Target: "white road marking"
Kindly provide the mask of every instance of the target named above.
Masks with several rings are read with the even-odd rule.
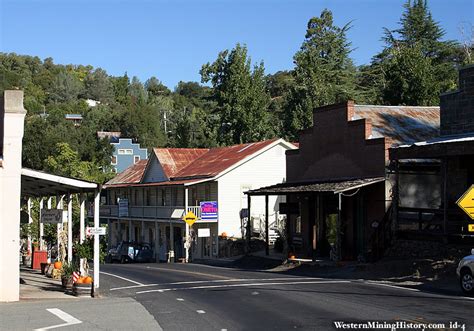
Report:
[[[184,299],[182,298],[178,298],[175,300],[180,301],[184,301]]]
[[[47,327],[36,329],[34,330],[36,331],[40,331],[52,329],[67,326],[83,323],[79,320],[61,310],[57,308],[52,308],[50,309],[46,309],[46,310],[55,315],[61,319],[67,323],[65,323],[59,324]]]
[[[366,284],[379,286],[383,286],[398,289],[411,291],[415,292],[419,292],[421,294],[427,294],[440,296],[451,299],[461,299],[470,300],[474,301],[474,297],[456,296],[449,296],[438,293],[430,292],[422,292],[421,290],[417,289],[400,286],[383,283],[372,281],[365,281],[364,283]]]
[[[349,283],[352,281],[346,281],[343,280],[339,281],[310,281],[302,282],[304,281],[290,282],[282,282],[260,283],[236,284],[209,285],[202,286],[198,286],[182,288],[171,288],[161,289],[142,291],[136,292],[136,294],[140,294],[156,292],[161,292],[159,293],[170,291],[186,290],[205,289],[217,288],[240,287],[263,286],[286,285],[294,285],[317,284],[341,283]]]
[[[255,291],[250,294],[252,295],[257,295],[260,293],[256,291]]]
[[[304,278],[290,277],[282,277],[280,278],[262,278],[244,279],[246,278],[239,279],[237,278],[233,279],[211,280],[205,280],[187,281],[177,282],[163,283],[145,284],[129,286],[113,288],[110,289],[110,291],[128,289],[146,287],[150,287],[168,285],[179,285],[194,284],[213,283],[228,282],[251,281],[275,281],[279,280],[283,281],[290,280],[322,280],[322,278],[308,277]]]
[[[143,284],[130,279],[120,276],[105,272],[100,271],[102,272],[99,273],[106,275],[118,278],[135,284],[141,286],[145,285]]]
[[[204,314],[207,313],[203,310],[197,310],[196,312],[200,314]]]

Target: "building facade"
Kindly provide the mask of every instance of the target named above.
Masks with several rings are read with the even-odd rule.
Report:
[[[107,218],[110,224],[110,246],[116,246],[121,240],[151,243],[154,248],[157,260],[169,260],[169,252],[173,250],[175,258],[183,258],[185,254],[185,244],[187,239],[193,258],[215,258],[219,256],[219,237],[242,238],[245,231],[247,200],[244,191],[286,181],[285,151],[296,147],[283,140],[277,139],[262,142],[208,149],[155,148],[149,160],[141,160],[105,185],[108,204],[101,209],[101,217]],[[251,219],[259,220],[263,218],[265,212],[263,200],[252,205]],[[190,210],[197,216],[197,221],[189,230],[189,237],[182,217]],[[272,218],[277,219],[279,198],[275,197],[272,201]]]
[[[133,143],[132,139],[124,138],[120,138],[115,142],[110,142],[114,148],[112,156],[111,164],[114,169],[116,173],[120,173],[132,165],[135,164],[141,160],[146,160],[148,157],[148,153],[146,148],[141,148],[138,143]]]

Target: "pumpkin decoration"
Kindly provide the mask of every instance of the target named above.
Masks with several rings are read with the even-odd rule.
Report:
[[[83,277],[79,277],[77,281],[75,282],[78,284],[83,284],[84,282],[84,278]]]
[[[86,284],[92,284],[92,277],[88,276],[84,278],[83,283]]]
[[[55,262],[54,263],[54,269],[61,269],[62,267],[62,263],[61,261],[57,261]]]

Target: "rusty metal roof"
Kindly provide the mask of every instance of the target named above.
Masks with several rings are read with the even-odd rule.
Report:
[[[279,139],[273,139],[271,140],[223,147],[214,148],[210,149],[200,157],[192,162],[186,167],[174,175],[174,178],[180,178],[178,179],[197,177],[213,177],[217,175],[242,160]]]
[[[396,145],[411,143],[418,141],[428,140],[439,136],[440,120],[440,107],[399,106],[354,105],[354,120],[362,118],[368,119],[372,126],[372,138],[376,138],[385,137],[391,139],[393,144]]]
[[[162,167],[165,174],[167,178],[173,178],[177,173],[190,164],[196,161],[201,156],[209,151],[209,149],[185,148],[154,148],[154,153]]]
[[[136,163],[128,168],[106,183],[106,185],[129,184],[140,183],[146,168],[148,160],[147,159],[141,160]]]
[[[213,177],[224,171],[247,157],[279,140],[273,139],[260,142],[250,143],[231,146],[206,149],[155,148],[154,152],[169,180],[158,183],[141,183],[147,164],[151,159],[146,160],[142,160],[127,169],[108,182],[104,187],[146,186],[177,185],[190,183]]]

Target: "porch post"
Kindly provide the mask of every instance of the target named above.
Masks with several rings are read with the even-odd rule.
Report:
[[[336,238],[336,258],[339,262],[340,261],[342,257],[341,246],[342,248],[341,241],[341,219],[342,197],[341,193],[338,193],[338,212],[336,228],[337,233]]]
[[[190,237],[189,239],[190,233],[190,227],[186,222],[185,229],[185,260],[187,264],[189,261],[189,251]],[[185,212],[184,210],[185,215],[187,214],[188,210],[188,187],[184,186],[184,196]]]
[[[246,232],[247,254],[250,254],[250,250],[251,232],[251,223],[250,225],[251,217],[251,195],[249,194],[247,194],[247,217]]]
[[[170,219],[170,244],[169,257],[169,261],[170,263],[174,263],[175,262],[174,241],[174,229],[173,224]]]
[[[145,221],[142,220],[141,223],[141,235],[140,233],[141,241],[144,242],[145,242]]]
[[[157,221],[155,221],[155,256],[156,262],[159,262],[160,258],[159,256],[160,252],[159,245],[159,239],[160,235],[159,230],[159,225]]]
[[[70,262],[72,261],[72,203],[73,195],[71,194],[69,194],[68,205],[68,246],[67,257],[67,261]]]
[[[44,225],[41,221],[41,215],[43,207],[43,199],[41,196],[39,203],[39,244],[40,250],[43,250],[44,248],[43,238],[44,234]]]
[[[27,202],[28,216],[28,223],[30,227],[33,221],[31,214],[32,205],[31,198],[28,198]],[[27,241],[28,253],[32,253],[32,240],[31,233],[32,232],[28,231],[29,232]]]
[[[129,219],[128,235],[128,240],[129,242],[133,241],[132,234],[132,221],[130,220]]]
[[[392,206],[394,215],[391,228],[392,235],[392,239],[393,241],[396,237],[398,229],[399,207],[399,163],[398,159],[394,161],[395,165],[395,181],[393,189],[393,197]]]
[[[447,177],[448,159],[449,158],[445,157],[442,163],[443,167],[443,218],[443,232],[446,237],[447,233]]]
[[[85,197],[84,193],[81,193],[80,196],[80,241],[78,241],[82,244],[84,242],[85,238]]]
[[[57,258],[61,257],[60,256],[60,235],[62,228],[63,220],[62,216],[63,210],[63,196],[56,195],[56,208],[60,210],[61,210],[61,223],[58,223],[57,226]]]
[[[267,257],[269,254],[269,200],[267,193],[265,196],[265,231],[266,245],[266,249],[265,249]]]
[[[99,258],[100,252],[99,246],[100,242],[98,233],[94,237],[94,255],[93,259],[94,263],[94,278],[93,276],[94,282],[94,296],[96,291],[99,287],[99,271],[100,265],[99,267],[100,262]],[[95,192],[94,203],[94,227],[99,229],[100,223],[99,214],[100,194],[100,190],[96,188]]]

